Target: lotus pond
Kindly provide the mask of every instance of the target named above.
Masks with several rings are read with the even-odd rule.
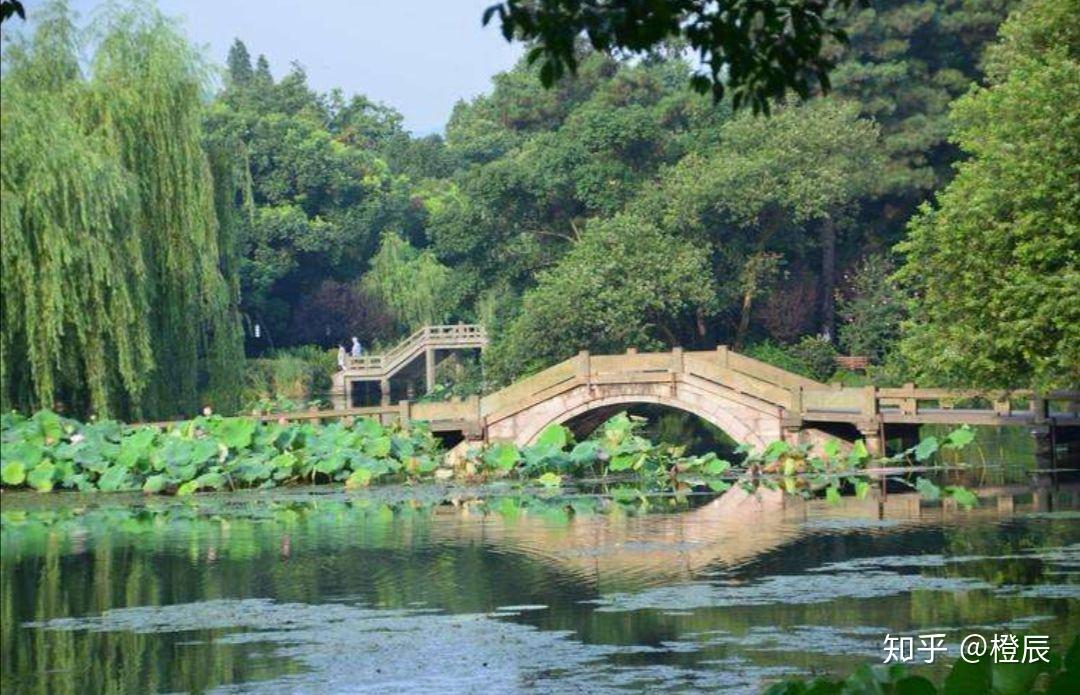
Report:
[[[737,486],[722,494],[617,494],[585,482],[552,491],[499,482],[477,487],[433,484],[356,489],[330,485],[165,497],[136,494],[3,493],[0,685],[4,693],[189,692],[233,693],[406,691],[465,692],[758,692],[781,678],[819,673],[847,674],[863,663],[881,661],[884,634],[946,633],[953,649],[968,632],[1046,634],[1059,652],[1080,629],[1080,487],[1061,475],[1035,477],[1023,467],[981,467],[958,480],[980,496],[974,510],[902,490],[845,496],[836,504],[763,490],[752,496]],[[912,669],[938,679],[945,664]]]

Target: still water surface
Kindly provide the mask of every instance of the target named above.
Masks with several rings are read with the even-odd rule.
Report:
[[[971,631],[1049,634],[1058,650],[1080,629],[1080,487],[1058,483],[1035,488],[997,483],[982,486],[980,507],[968,512],[901,494],[845,500],[839,505],[734,493],[680,503],[663,496],[621,504],[600,493],[526,494],[505,486],[474,490],[388,489],[355,493],[325,489],[201,496],[194,502],[101,496],[4,494],[0,564],[3,693],[190,692],[247,693],[400,691],[481,692],[544,691],[755,692],[785,674],[846,673],[861,663],[881,660],[883,635],[947,632],[952,648]]]

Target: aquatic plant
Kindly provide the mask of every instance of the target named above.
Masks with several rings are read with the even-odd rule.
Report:
[[[382,483],[453,479],[470,484],[505,478],[557,489],[566,479],[592,477],[610,483],[632,480],[640,488],[685,494],[693,490],[724,491],[736,482],[751,491],[761,486],[808,498],[823,494],[828,501],[838,501],[845,490],[863,498],[871,487],[866,470],[873,461],[861,440],[843,454],[838,443],[829,442],[818,455],[809,448],[776,441],[759,452],[745,446],[736,451],[744,458],[733,463],[715,455],[687,456],[682,446],[652,443],[640,433],[646,419],[621,413],[608,420],[589,438],[578,442],[564,425],[549,425],[531,445],[522,447],[503,442],[470,448],[461,456],[445,455],[425,423],[383,425],[370,417],[322,423],[206,415],[165,425],[125,425],[108,419],[82,423],[43,409],[29,418],[11,412],[0,417],[0,483],[7,488],[27,487],[43,492],[62,489],[188,494],[201,490],[265,488],[296,483],[344,483],[347,488]],[[888,461],[896,462],[909,456],[924,462],[940,449],[961,448],[974,438],[970,428],[958,429],[940,441],[932,436]],[[897,474],[890,478],[910,485],[930,500],[951,497],[967,508],[977,503],[975,495],[960,486],[939,487],[923,477],[913,484]]]
[[[726,490],[735,482],[750,492],[762,487],[808,498],[822,494],[831,502],[838,502],[844,492],[852,492],[861,499],[872,487],[867,471],[874,464],[901,464],[910,460],[926,465],[937,451],[965,448],[974,438],[974,431],[965,425],[941,439],[931,436],[888,458],[874,460],[861,440],[844,453],[836,440],[829,441],[816,453],[810,445],[796,445],[776,440],[760,451],[744,444],[734,451],[741,458],[734,462],[722,459],[712,452],[699,456],[686,456],[684,447],[651,442],[639,433],[647,420],[623,412],[606,421],[589,439],[575,443],[571,431],[558,424],[544,430],[533,445],[520,448],[508,443],[498,443],[471,451],[457,469],[466,477],[481,478],[515,475],[532,479],[543,485],[556,486],[566,477],[594,476],[603,479],[630,479],[648,489],[661,489],[684,493],[693,489]],[[886,479],[913,488],[929,500],[952,499],[967,509],[978,504],[975,494],[960,486],[940,487],[924,476],[910,482],[905,475],[893,474]]]
[[[291,423],[286,421],[260,422],[256,419],[208,415],[164,426],[146,425],[128,426],[109,420],[81,423],[44,410],[27,419],[14,413],[4,415],[0,421],[0,441],[4,443],[0,467],[0,479],[5,487],[28,487],[44,492],[58,488],[91,491],[142,490],[149,493],[189,494],[198,490],[270,487],[297,482],[344,482],[348,486],[366,485],[375,480],[403,482],[433,473],[438,464],[439,443],[420,422],[409,427],[385,426],[365,417],[350,423]]]

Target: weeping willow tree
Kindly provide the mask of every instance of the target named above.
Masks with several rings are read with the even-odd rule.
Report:
[[[188,413],[198,408],[200,392],[216,394],[226,408],[242,355],[231,243],[223,244],[215,207],[214,183],[200,128],[205,71],[198,56],[164,17],[144,7],[111,15],[99,28],[88,78],[80,73],[77,57],[79,46],[65,3],[55,3],[39,12],[39,26],[29,44],[13,47],[5,56],[2,111],[3,274],[2,389],[4,407],[33,408],[64,403],[73,411],[133,417]]]
[[[400,330],[410,331],[424,325],[442,323],[448,319],[456,304],[450,269],[440,263],[430,251],[419,251],[396,233],[388,231],[382,235],[378,252],[372,259],[370,269],[361,279],[362,290],[381,300],[394,316]]]

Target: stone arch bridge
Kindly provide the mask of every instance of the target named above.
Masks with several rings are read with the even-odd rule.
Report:
[[[689,412],[718,427],[738,442],[758,448],[780,438],[793,443],[816,443],[823,438],[864,439],[872,453],[883,453],[886,437],[912,438],[921,424],[1021,425],[1030,427],[1044,447],[1080,435],[1080,391],[1037,394],[1027,391],[916,388],[912,383],[899,388],[855,387],[820,383],[719,346],[716,350],[640,353],[632,349],[621,355],[579,354],[489,395],[448,402],[388,402],[391,369],[372,369],[378,359],[368,357],[363,365],[339,372],[335,377],[335,414],[322,411],[292,416],[297,418],[366,415],[391,420],[426,420],[435,432],[459,432],[467,439],[528,444],[549,424],[565,423],[585,430],[630,405],[649,403]],[[475,326],[427,327],[410,338],[409,348],[395,353],[425,357],[426,379],[430,389],[437,350],[482,347],[487,343],[482,328]],[[349,383],[361,379],[380,380],[384,401],[376,407],[352,407]],[[393,369],[401,369],[407,360],[395,358]]]

